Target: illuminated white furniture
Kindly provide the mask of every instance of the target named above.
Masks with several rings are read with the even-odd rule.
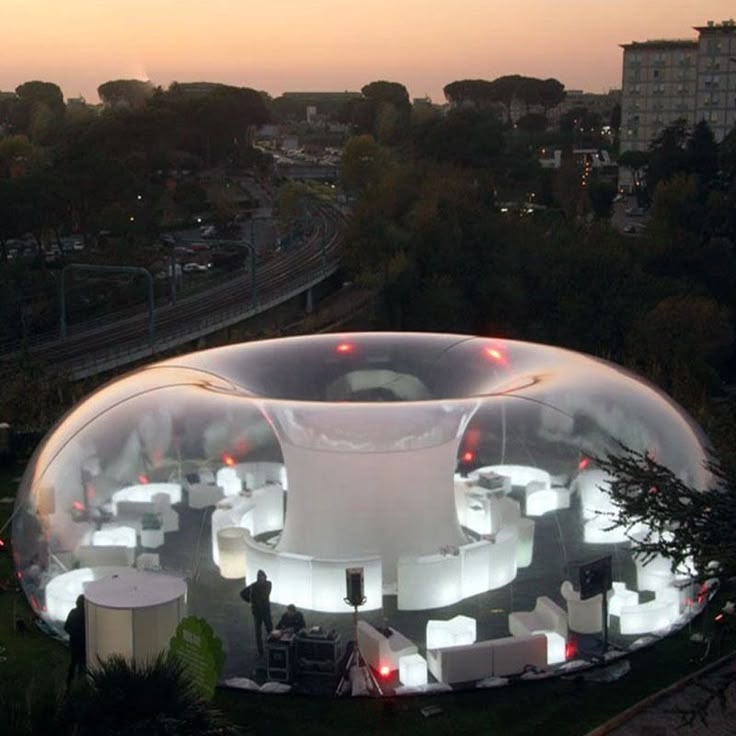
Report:
[[[533,634],[528,636],[512,637],[491,640],[493,647],[493,677],[504,677],[523,673],[528,668],[543,669],[547,664],[548,642],[547,637],[543,634]]]
[[[499,677],[520,674],[529,667],[544,668],[547,664],[547,637],[543,634],[534,634],[529,636],[509,637],[482,641],[472,644],[427,650],[427,663],[429,670],[438,681],[450,684],[469,682],[495,676]]]
[[[215,474],[209,470],[200,470],[196,475],[194,482],[189,482],[187,486],[187,492],[188,504],[190,508],[201,509],[216,505],[224,496],[223,490],[217,483]]]
[[[564,610],[548,597],[544,596],[536,598],[535,608],[530,612],[512,612],[509,616],[509,630],[513,636],[527,636],[539,633],[546,634],[548,648],[547,659],[547,664],[556,664],[565,661],[565,646],[568,632],[567,615]]]
[[[442,607],[456,602],[462,599],[462,562],[458,548],[458,554],[449,553],[445,554],[440,553],[414,557],[401,557],[398,562],[398,610],[419,610]],[[481,576],[485,572],[485,580],[487,584],[488,566],[480,572]],[[488,557],[487,552],[484,557]]]
[[[567,609],[568,626],[571,631],[583,634],[591,634],[600,632],[603,628],[602,609],[602,593],[585,600],[581,600],[579,592],[575,590],[569,581],[564,581],[561,586],[561,594],[566,601]]]
[[[515,524],[500,529],[495,536],[491,552],[491,559],[489,571],[488,590],[493,590],[505,586],[515,578],[517,573],[517,550],[519,542],[519,529]]]
[[[120,655],[131,661],[141,663],[153,661],[159,654],[167,652],[171,640],[179,623],[186,614],[186,602],[187,586],[183,580],[171,576],[153,573],[134,571],[124,575],[112,575],[87,584],[85,590],[87,667],[94,670],[98,663],[114,655]]]
[[[459,615],[449,620],[428,620],[426,627],[426,649],[434,649],[475,643],[477,627],[475,618]]]
[[[594,469],[580,471],[574,480],[574,484],[580,495],[583,518],[587,520],[593,519],[600,513],[608,513],[615,510],[609,494],[612,477],[601,470]]]
[[[391,671],[399,669],[399,662],[401,658],[418,652],[417,646],[413,642],[391,627],[387,627],[392,633],[388,637],[365,620],[359,620],[357,624],[357,640],[360,651],[367,664],[381,673],[386,666]]]
[[[246,578],[246,546],[245,539],[247,531],[241,527],[226,527],[217,531],[218,541],[220,574],[223,578],[231,579]]]
[[[671,593],[665,590],[657,591],[654,600],[644,603],[639,603],[632,605],[624,605],[620,610],[620,628],[621,634],[632,635],[656,632],[669,628],[679,617],[679,591],[670,588]]]
[[[129,574],[133,571],[129,567],[102,566],[98,567],[83,567],[63,573],[55,577],[45,586],[45,602],[46,610],[43,614],[44,619],[52,623],[64,623],[69,613],[76,605],[76,601],[79,595],[83,594],[87,583],[115,574],[122,575]]]
[[[164,531],[162,527],[158,529],[142,529],[140,534],[141,540],[141,546],[147,548],[158,548],[164,544]]]
[[[91,542],[92,546],[121,546],[135,549],[136,545],[136,530],[129,526],[112,523],[104,525],[100,530],[92,532],[91,537]]]
[[[613,581],[612,584],[613,593],[609,599],[608,606],[608,610],[609,616],[620,616],[622,608],[638,605],[639,599],[639,594],[637,591],[629,590],[624,582]]]
[[[126,487],[117,491],[112,494],[112,506],[114,515],[118,513],[118,505],[121,501],[138,502],[153,502],[154,498],[157,494],[164,494],[169,497],[171,506],[182,501],[182,494],[181,485],[177,483],[170,483],[154,482],[156,483],[139,484]]]
[[[522,517],[514,523],[518,531],[518,539],[516,560],[517,568],[522,568],[530,566],[533,560],[535,523],[534,520]]]
[[[242,485],[242,481],[238,475],[235,467],[223,467],[217,471],[216,479],[216,483],[222,490],[225,497],[238,496],[243,489]]]
[[[473,479],[477,478],[479,474],[491,473],[508,478],[512,486],[524,487],[529,483],[535,481],[541,482],[546,487],[551,487],[551,478],[550,473],[542,469],[531,466],[526,466],[510,464],[503,464],[499,465],[484,466],[468,474],[469,479]]]
[[[469,682],[493,676],[493,643],[489,641],[480,641],[472,644],[434,649],[427,649],[427,665],[429,670],[438,682],[450,684]]]
[[[415,654],[404,655],[399,658],[399,680],[404,686],[411,687],[420,687],[426,685],[428,681],[427,672],[427,662],[421,655],[414,653]]]
[[[568,488],[557,486],[548,486],[541,481],[532,481],[525,486],[525,511],[528,516],[541,516],[549,512],[569,508],[571,492]]]
[[[347,568],[362,567],[364,571],[364,594],[367,602],[361,607],[361,611],[381,609],[383,602],[382,567],[380,557],[353,558],[340,560],[319,559],[306,555],[278,552],[272,547],[259,543],[248,532],[245,537],[246,551],[246,582],[255,580],[259,569],[264,569],[272,583],[271,601],[286,605],[293,603],[300,608],[332,612],[347,612],[351,609],[345,602],[345,572]]]

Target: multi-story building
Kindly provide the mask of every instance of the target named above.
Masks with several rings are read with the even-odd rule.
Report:
[[[721,140],[736,123],[736,21],[725,21],[695,28],[699,35],[697,39],[669,40],[657,40],[624,44],[623,67],[621,138],[621,151],[646,150],[653,139],[667,126],[679,120],[690,128],[701,120],[707,120],[717,140]]]
[[[661,130],[675,121],[680,120],[691,126],[696,122],[696,95],[698,42],[693,40],[654,40],[624,45],[624,65],[622,85],[622,104],[620,138],[621,151],[634,150],[645,150]]]
[[[694,29],[699,32],[698,51],[697,90],[697,107],[699,119],[705,119],[713,130],[716,140],[720,141],[736,124],[736,22],[732,20],[717,24],[713,23]]]

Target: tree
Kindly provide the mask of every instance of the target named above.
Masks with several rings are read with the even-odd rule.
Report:
[[[391,158],[387,150],[381,146],[369,135],[362,135],[349,139],[343,150],[341,161],[341,173],[347,184],[362,193],[368,193],[375,192],[391,164]]]
[[[53,83],[38,81],[29,81],[18,86],[15,91],[19,99],[31,105],[43,104],[47,106],[54,114],[59,115],[63,114],[65,107],[62,91],[59,86]]]
[[[712,130],[706,121],[700,120],[695,126],[685,146],[686,153],[689,160],[689,170],[698,176],[700,189],[703,197],[711,189],[719,169],[719,150]]]
[[[114,656],[100,663],[89,672],[89,685],[74,693],[66,718],[77,726],[79,736],[120,736],[124,734],[169,734],[173,736],[195,734],[203,736],[238,736],[240,729],[225,720],[222,714],[197,695],[182,665],[176,658],[160,655],[154,660],[143,663],[131,662],[120,656]]]
[[[153,96],[154,88],[151,82],[132,79],[122,79],[118,80],[112,80],[99,85],[97,89],[98,94],[103,103],[111,106],[124,105],[132,109],[140,107]]]
[[[528,113],[517,120],[517,127],[523,131],[528,135],[530,145],[533,145],[534,138],[539,134],[545,131],[547,127],[547,120],[544,114],[538,113]]]
[[[648,196],[652,198],[660,181],[666,180],[678,173],[685,173],[689,171],[689,159],[685,147],[689,136],[684,121],[677,121],[666,128],[649,144],[649,157],[646,180]]]
[[[485,108],[496,102],[496,93],[492,82],[480,79],[468,80],[470,79],[451,82],[444,87],[443,91],[446,98],[451,105],[460,107],[470,105],[479,109]]]

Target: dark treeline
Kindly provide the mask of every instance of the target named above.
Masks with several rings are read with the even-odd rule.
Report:
[[[564,144],[562,165],[553,171],[540,169],[535,148],[518,122],[513,126],[483,101],[500,101],[495,84],[475,80],[450,84],[445,91],[452,101],[472,100],[455,106],[445,116],[414,117],[388,139],[369,130],[348,142],[343,155],[343,176],[358,198],[346,237],[347,263],[355,279],[375,286],[379,293],[379,328],[412,330],[449,330],[553,343],[612,359],[644,373],[700,416],[708,396],[733,377],[733,327],[736,299],[732,285],[736,276],[736,130],[718,146],[705,122],[690,130],[674,125],[656,139],[640,164],[637,178],[652,203],[651,218],[641,237],[627,237],[613,229],[608,218],[616,188],[595,174],[586,175]],[[546,205],[542,209],[521,202]]]

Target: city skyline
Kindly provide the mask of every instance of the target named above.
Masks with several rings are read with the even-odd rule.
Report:
[[[59,83],[67,97],[82,96],[95,103],[97,85],[114,78],[148,79],[165,87],[172,81],[215,81],[261,89],[275,96],[289,90],[358,90],[371,80],[387,79],[405,84],[413,97],[429,96],[443,103],[442,86],[462,78],[491,78],[512,73],[558,78],[569,89],[603,92],[620,86],[622,51],[618,44],[655,38],[696,38],[693,27],[733,16],[733,2],[668,0],[604,2],[600,0],[519,0],[511,6],[487,0],[405,0],[397,7],[387,0],[346,4],[331,0],[274,0],[262,8],[230,0],[160,0],[153,4],[139,0],[96,2],[92,0],[69,0],[65,2],[9,0],[4,15],[5,37],[0,56],[0,90],[10,91],[25,80],[38,79]]]

